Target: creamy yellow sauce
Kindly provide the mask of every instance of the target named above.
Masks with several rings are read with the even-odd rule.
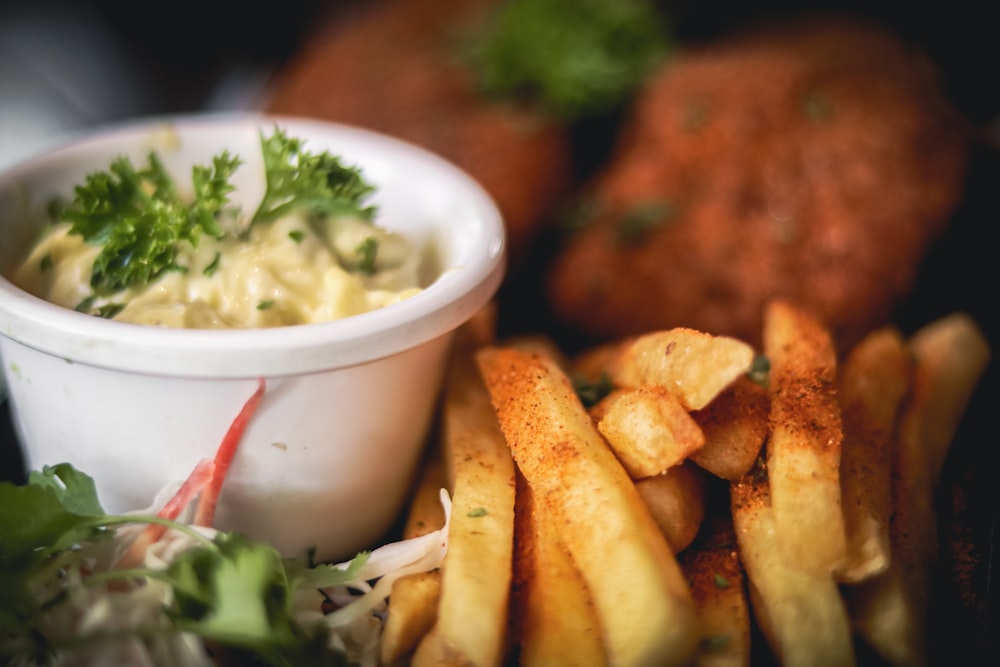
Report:
[[[314,228],[303,216],[292,215],[274,221],[255,224],[246,239],[203,237],[196,248],[185,245],[176,260],[187,271],[169,271],[143,289],[126,291],[96,301],[94,305],[125,304],[113,319],[132,323],[178,328],[266,328],[329,321],[374,310],[403,300],[419,292],[420,253],[401,236],[355,218],[337,218],[326,221],[321,229]],[[44,236],[13,276],[14,283],[34,295],[67,308],[75,308],[89,296],[91,268],[100,248],[86,244],[80,236],[68,233],[69,224],[61,223]],[[351,270],[357,246],[370,234],[379,241],[374,273],[370,275]]]

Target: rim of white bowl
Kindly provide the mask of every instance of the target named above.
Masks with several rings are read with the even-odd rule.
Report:
[[[312,119],[259,112],[222,112],[152,116],[89,131],[0,172],[0,180],[8,180],[21,171],[33,170],[69,151],[78,151],[116,135],[137,132],[156,123],[183,126],[244,124],[268,128],[277,123],[297,137],[304,128],[319,133],[343,133],[358,137],[390,153],[415,157],[460,189],[474,214],[464,264],[445,268],[441,275],[421,292],[401,302],[366,313],[322,323],[258,329],[170,329],[106,320],[58,306],[25,292],[0,275],[0,336],[71,362],[130,372],[186,377],[227,378],[291,375],[362,364],[403,352],[453,331],[493,298],[506,271],[506,240],[501,213],[489,193],[469,174],[441,156],[409,142],[355,126]]]

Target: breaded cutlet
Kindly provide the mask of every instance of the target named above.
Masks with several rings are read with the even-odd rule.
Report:
[[[880,25],[845,16],[824,16],[760,25],[678,52],[641,90],[611,159],[585,188],[581,199],[589,202],[592,218],[558,250],[548,275],[548,299],[557,319],[596,338],[611,338],[681,325],[759,343],[764,302],[779,295],[797,301],[831,326],[841,347],[888,319],[912,288],[923,257],[945,230],[962,196],[971,134],[965,121],[946,97],[932,62]]]
[[[571,141],[566,127],[527,107],[490,101],[478,91],[474,73],[460,55],[460,43],[495,4],[495,0],[380,0],[342,8],[321,21],[293,57],[275,72],[264,94],[266,112],[304,116],[361,126],[401,138],[434,151],[467,171],[494,197],[504,216],[513,263],[527,250],[545,212],[568,190],[572,176]]]

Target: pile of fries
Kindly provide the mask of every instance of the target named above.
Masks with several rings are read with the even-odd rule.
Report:
[[[611,343],[569,359],[544,336],[497,341],[492,311],[486,310],[458,333],[443,398],[440,446],[431,451],[404,529],[408,538],[444,525],[436,494],[444,486],[453,496],[448,552],[441,570],[398,580],[392,592],[381,655],[384,665],[747,665],[763,651],[782,665],[855,665],[860,642],[893,666],[926,664],[929,570],[938,551],[933,495],[950,443],[991,354],[988,343],[976,324],[962,312],[934,321],[908,337],[892,326],[878,330],[841,355],[825,326],[796,304],[774,300],[765,311],[763,350],[731,338],[688,329],[663,330]],[[751,636],[764,636],[767,647],[751,647]]]

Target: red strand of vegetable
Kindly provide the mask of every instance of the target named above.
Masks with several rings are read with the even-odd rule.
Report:
[[[266,381],[262,377],[258,379],[258,386],[255,392],[247,401],[240,412],[230,426],[215,456],[213,475],[202,492],[196,507],[193,521],[193,525],[211,526],[214,520],[214,516],[222,486],[245,429],[261,402],[266,389]]]
[[[171,520],[175,520],[183,510],[208,483],[214,474],[215,462],[207,459],[199,462],[189,476],[178,490],[157,514],[157,517]],[[164,524],[152,524],[147,525],[139,535],[131,544],[119,562],[119,567],[141,563],[145,553],[149,546],[159,540],[168,528]]]
[[[156,515],[160,518],[175,520],[200,492],[201,493],[192,524],[196,525],[211,526],[221,488],[246,426],[260,404],[266,388],[266,381],[260,377],[257,388],[231,424],[218,449],[214,459],[206,459],[199,462],[178,490]],[[119,566],[123,567],[142,562],[147,548],[160,539],[166,530],[166,526],[159,524],[149,524],[132,543],[119,562]]]

